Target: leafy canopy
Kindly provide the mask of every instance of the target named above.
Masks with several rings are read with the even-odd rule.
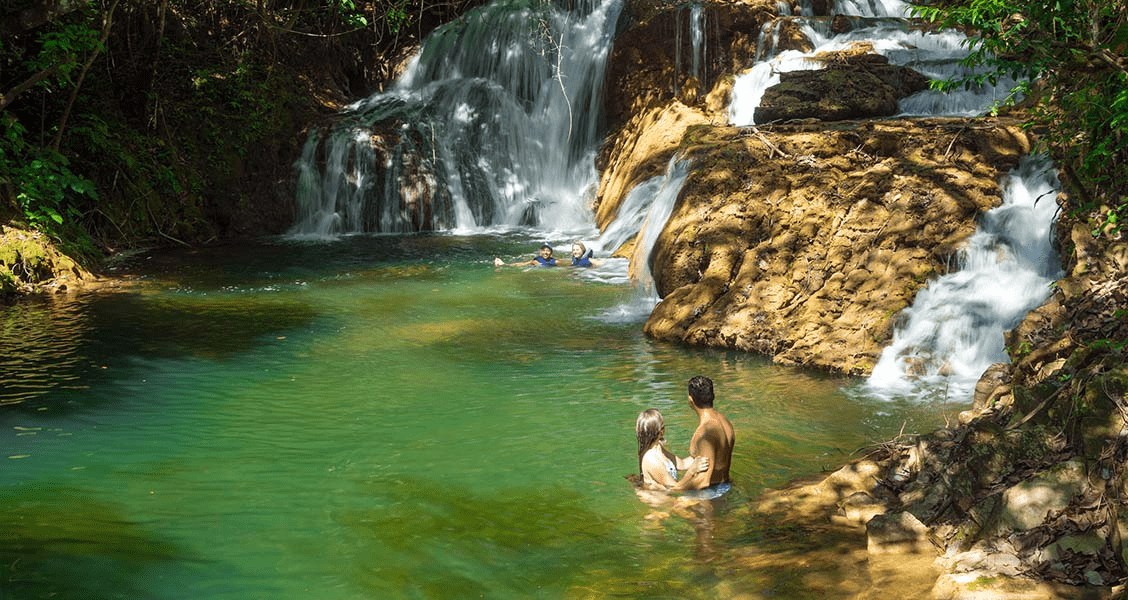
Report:
[[[964,62],[976,72],[971,76],[935,83],[940,90],[995,81],[1004,76],[1020,81],[1009,100],[1028,97],[1033,101],[1031,126],[1040,134],[1047,150],[1063,165],[1078,202],[1074,209],[1084,212],[1103,206],[1107,221],[1119,228],[1128,199],[1128,12],[1126,0],[954,0],[913,7],[915,14],[941,27],[968,31],[971,53]]]

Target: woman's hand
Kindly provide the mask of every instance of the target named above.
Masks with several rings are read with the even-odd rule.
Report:
[[[690,473],[697,473],[709,471],[709,459],[706,457],[695,457],[687,472]]]

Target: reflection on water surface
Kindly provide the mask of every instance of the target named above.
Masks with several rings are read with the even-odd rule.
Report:
[[[526,254],[536,241],[516,236],[361,236],[320,244],[270,240],[246,246],[138,255],[115,271],[137,281],[123,292],[17,303],[0,311],[4,349],[0,438],[6,470],[2,592],[7,598],[72,597],[81,588],[85,598],[491,598],[713,597],[847,598],[874,583],[857,571],[864,539],[757,516],[749,502],[764,489],[844,463],[858,448],[905,431],[929,430],[960,407],[885,403],[842,391],[849,380],[775,366],[756,356],[657,344],[640,335],[641,323],[610,323],[598,316],[633,299],[633,290],[563,269],[494,269],[491,257]],[[665,413],[671,446],[685,448],[695,423],[685,403],[684,381],[698,372],[715,378],[719,406],[737,426],[733,492],[703,512],[648,507],[624,480],[637,466],[633,428],[638,411],[654,406]]]

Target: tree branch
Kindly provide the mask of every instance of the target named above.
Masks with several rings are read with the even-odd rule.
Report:
[[[21,94],[45,79],[57,73],[59,69],[58,66],[54,66],[37,73],[4,94],[0,101],[0,111],[9,105]]]
[[[101,49],[105,45],[110,33],[114,11],[120,0],[114,0],[107,12],[104,23],[102,35],[98,45],[94,50],[85,64],[73,89],[60,122],[58,130],[52,144],[52,149],[57,152],[73,106],[86,74],[99,54]]]

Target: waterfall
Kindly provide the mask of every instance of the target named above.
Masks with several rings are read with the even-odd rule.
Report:
[[[1004,333],[1014,328],[1029,311],[1041,305],[1051,293],[1050,284],[1060,276],[1057,254],[1052,245],[1052,227],[1057,208],[1055,197],[1060,186],[1051,163],[1043,157],[1026,157],[1002,182],[1004,194],[1002,205],[984,214],[975,233],[960,253],[958,270],[932,281],[897,319],[903,324],[896,329],[891,345],[884,350],[865,387],[869,393],[886,398],[905,396],[969,400],[979,377],[992,363],[1009,361],[1004,346]]]
[[[634,237],[635,244],[629,266],[633,271],[628,276],[636,291],[634,297],[608,311],[600,318],[609,322],[640,322],[646,320],[660,299],[655,291],[650,265],[650,256],[658,238],[673,211],[683,186],[690,172],[690,162],[675,155],[670,161],[664,174],[652,177],[632,189],[621,204],[615,219],[605,230],[598,240],[599,247],[615,250]],[[623,268],[627,268],[627,264],[619,264]]]
[[[689,173],[689,162],[675,156],[670,162],[664,175],[653,178],[642,186],[647,191],[654,189],[652,200],[639,227],[631,260],[632,267],[637,269],[632,277],[638,287],[653,294],[653,281],[650,265],[650,257],[656,242],[674,208],[682,187]]]
[[[696,79],[699,89],[706,85],[704,68],[707,50],[705,42],[705,17],[703,7],[700,3],[693,3],[688,7],[691,63],[688,77]],[[675,17],[675,33],[674,44],[675,76],[672,83],[672,91],[675,96],[680,93],[679,87],[682,80],[681,74],[683,70],[682,61],[682,21],[684,8],[678,8]]]
[[[431,33],[401,79],[389,90],[349,105],[332,131],[314,131],[295,167],[298,177],[297,220],[290,233],[319,236],[364,232],[404,232],[426,230],[477,230],[488,227],[540,226],[549,223],[554,228],[589,227],[592,220],[583,198],[597,180],[593,158],[601,136],[601,86],[621,2],[612,0],[570,12],[526,0],[505,0],[477,9]]]
[[[824,68],[822,62],[814,59],[821,53],[840,51],[860,43],[871,44],[874,52],[887,58],[890,64],[912,68],[930,79],[943,79],[971,74],[959,61],[969,55],[966,35],[956,31],[929,32],[912,29],[908,20],[909,5],[899,0],[838,0],[831,17],[813,17],[809,2],[801,8],[801,16],[784,16],[766,24],[758,48],[757,62],[749,70],[735,78],[729,113],[730,123],[739,126],[755,125],[754,114],[766,89],[780,83],[780,73]],[[992,85],[986,84],[946,93],[926,90],[899,101],[899,108],[902,116],[974,116],[982,114],[1006,98],[1016,82],[1004,79]],[[785,23],[797,26],[815,47],[809,52],[788,49],[777,52],[779,30]],[[848,32],[832,34],[830,24],[835,17],[849,23]]]
[[[704,56],[706,48],[704,41],[704,32],[705,28],[702,4],[696,3],[691,6],[691,19],[692,63],[692,76],[699,81],[699,85],[703,83],[702,69],[703,61],[707,58]]]

